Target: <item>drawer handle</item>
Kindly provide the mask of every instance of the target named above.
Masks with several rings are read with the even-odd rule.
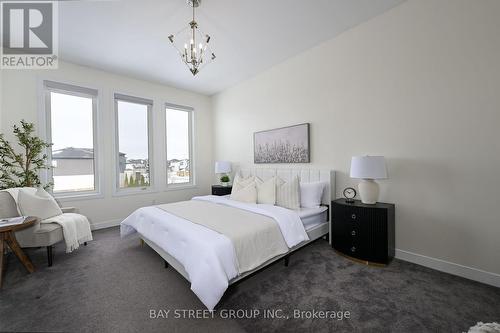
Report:
[[[356,214],[352,214],[351,217],[353,220],[356,220],[357,217]]]
[[[355,236],[356,235],[356,231],[353,230],[351,233],[352,236]]]
[[[354,247],[351,247],[351,252],[355,252],[356,251],[356,247],[352,246]]]

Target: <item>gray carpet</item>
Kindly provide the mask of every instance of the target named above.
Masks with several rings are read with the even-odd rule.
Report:
[[[56,245],[54,267],[46,267],[45,249],[35,249],[27,251],[38,270],[29,276],[13,255],[9,255],[3,288],[0,292],[0,331],[119,332],[277,332],[437,332],[462,332],[479,322],[500,321],[500,289],[478,283],[397,260],[385,268],[369,267],[352,262],[335,254],[324,240],[317,241],[292,256],[289,268],[278,263],[229,289],[219,305],[219,310],[236,309],[283,310],[277,314],[285,314],[292,318],[264,319],[261,311],[258,319],[228,319],[220,317],[221,311],[212,319],[149,319],[149,309],[205,309],[190,289],[188,282],[172,269],[165,269],[160,257],[147,246],[141,247],[138,240],[120,240],[118,227],[94,232],[95,241],[71,254],[65,254],[63,244]],[[350,311],[350,319],[294,319],[293,310],[317,310]]]

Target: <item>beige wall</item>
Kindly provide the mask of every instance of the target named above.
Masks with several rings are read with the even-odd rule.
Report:
[[[381,182],[381,201],[394,202],[397,208],[396,243],[398,249],[500,274],[500,178],[498,174],[500,167],[500,0],[411,0],[327,42],[213,97],[215,158],[250,164],[253,160],[252,135],[255,131],[305,122],[311,122],[312,166],[332,168],[337,171],[337,196],[345,186],[356,184],[348,175],[351,156],[361,154],[381,154],[387,157],[390,179]]]
[[[104,226],[118,222],[137,208],[157,203],[184,200],[190,198],[194,195],[209,193],[213,173],[212,158],[212,120],[210,98],[202,95],[112,74],[106,72],[62,62],[57,70],[34,71],[28,70],[16,70],[2,71],[2,85],[3,97],[0,116],[1,131],[11,137],[11,125],[23,119],[37,124],[40,129],[43,125],[38,122],[41,104],[39,98],[40,82],[44,79],[59,81],[100,89],[100,137],[99,146],[103,157],[103,170],[102,174],[104,198],[64,202],[64,205],[79,207],[81,212],[89,217],[94,225]],[[154,99],[155,104],[153,110],[155,115],[153,128],[154,142],[154,170],[158,187],[157,192],[148,194],[139,194],[127,196],[114,196],[113,191],[114,181],[113,130],[113,119],[114,115],[113,92],[127,93],[136,96]],[[165,158],[164,143],[164,125],[161,105],[165,102],[195,107],[195,159],[197,182],[197,188],[185,190],[164,191],[165,177],[165,166],[161,162]]]

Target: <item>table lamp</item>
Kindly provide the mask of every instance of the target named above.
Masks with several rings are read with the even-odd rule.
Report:
[[[360,183],[358,184],[358,188],[361,200],[364,204],[376,204],[379,196],[379,186],[375,179],[387,179],[387,172],[385,160],[384,156],[354,156],[351,161],[350,177],[361,179]]]
[[[227,161],[216,161],[215,164],[215,173],[221,175],[220,180],[222,186],[227,186],[230,180],[228,175],[227,174],[231,172],[231,162]]]

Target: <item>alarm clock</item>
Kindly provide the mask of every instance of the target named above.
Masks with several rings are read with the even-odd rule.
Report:
[[[344,201],[347,203],[354,203],[354,198],[356,197],[357,193],[355,189],[351,187],[346,187],[343,192],[343,196],[344,196],[346,200]]]

